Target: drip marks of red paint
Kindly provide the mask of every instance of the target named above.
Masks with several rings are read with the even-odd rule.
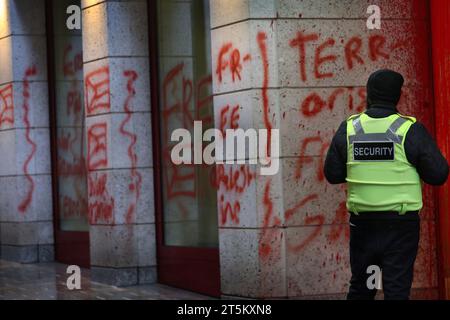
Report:
[[[274,242],[277,235],[277,227],[281,226],[281,221],[279,217],[273,216],[274,214],[273,210],[274,206],[273,202],[271,198],[270,193],[271,180],[267,180],[264,191],[263,203],[265,210],[263,222],[263,229],[260,241],[259,242],[259,254],[262,259],[267,260],[273,253],[274,249],[271,244]]]
[[[134,97],[136,93],[135,89],[134,84],[138,77],[137,72],[133,70],[125,70],[123,74],[128,80],[127,83],[127,92],[128,94],[124,104],[124,111],[126,115],[119,128],[120,133],[130,139],[130,143],[127,150],[128,156],[130,160],[131,166],[131,175],[132,181],[129,185],[129,190],[135,194],[135,201],[129,205],[126,215],[126,220],[127,224],[132,223],[137,202],[140,196],[140,192],[142,180],[142,175],[136,170],[137,162],[137,155],[134,150],[135,146],[137,142],[137,135],[132,132],[126,130],[125,127],[130,121],[132,116],[130,106],[130,102]]]
[[[35,183],[28,170],[29,164],[34,156],[37,148],[36,144],[31,138],[31,131],[29,117],[29,103],[30,95],[29,82],[29,78],[37,74],[37,70],[35,66],[27,68],[23,81],[23,107],[24,111],[23,120],[25,127],[25,134],[27,143],[31,146],[31,151],[28,155],[23,165],[23,171],[29,183],[29,187],[27,193],[25,197],[19,205],[18,210],[23,213],[25,213],[29,206],[32,200],[33,193],[35,188]]]
[[[263,110],[263,115],[264,125],[268,131],[267,140],[266,148],[267,146],[266,155],[270,158],[271,142],[271,135],[272,125],[270,120],[269,99],[268,95],[269,73],[269,66],[266,41],[268,36],[263,32],[259,32],[257,36],[257,40],[261,54],[261,56],[263,67],[263,81],[262,88]]]

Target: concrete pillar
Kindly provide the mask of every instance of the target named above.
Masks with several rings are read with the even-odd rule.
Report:
[[[90,224],[91,271],[94,280],[119,285],[130,285],[140,283],[150,283],[156,281],[155,235],[154,214],[150,100],[148,37],[147,26],[147,9],[145,1],[87,1],[82,1],[82,18],[83,52],[88,174],[88,201]]]
[[[1,258],[27,263],[42,261],[50,261],[54,259],[53,240],[51,172],[50,166],[49,121],[45,24],[44,1],[2,0],[0,4],[0,169],[0,232]]]
[[[415,116],[431,129],[432,117],[427,48],[426,1],[372,1],[381,8],[382,21],[381,29],[369,30],[366,25],[368,4],[364,1],[228,0],[211,0],[212,48],[214,100],[216,127],[230,128],[233,107],[239,116],[234,124],[242,128],[279,128],[281,139],[280,172],[274,176],[259,176],[254,166],[226,166],[218,171],[224,182],[219,185],[218,196],[222,290],[224,295],[251,297],[344,297],[350,277],[348,251],[349,233],[345,203],[345,186],[330,186],[323,177],[322,170],[325,153],[335,131],[347,116],[362,111],[365,107],[365,84],[370,73],[380,68],[391,68],[399,71],[405,76],[406,84],[400,110]],[[414,287],[434,296],[436,290],[436,277],[433,197],[429,187],[424,191],[425,207],[422,213],[422,234]],[[244,188],[234,188],[226,184],[236,175],[246,182]]]

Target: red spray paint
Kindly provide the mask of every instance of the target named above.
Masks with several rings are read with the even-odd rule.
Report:
[[[30,163],[34,156],[36,152],[37,147],[35,142],[31,138],[31,127],[29,119],[29,101],[30,97],[29,84],[29,78],[37,74],[37,70],[35,66],[27,68],[23,81],[23,109],[24,111],[23,120],[25,127],[25,134],[27,143],[31,146],[31,151],[28,155],[23,165],[23,171],[27,180],[28,180],[29,186],[28,190],[25,197],[18,206],[18,210],[23,213],[26,212],[32,200],[33,194],[35,188],[35,184],[33,179],[29,173],[28,168]]]
[[[130,103],[136,94],[134,86],[134,82],[137,80],[138,76],[136,72],[132,70],[127,70],[122,74],[128,79],[127,84],[127,89],[128,95],[125,101],[124,106],[124,111],[126,115],[125,119],[122,122],[119,129],[120,133],[130,139],[130,143],[127,150],[128,156],[130,160],[131,166],[131,175],[132,181],[129,185],[129,191],[135,194],[135,200],[129,205],[126,216],[126,223],[132,223],[137,202],[140,196],[140,192],[142,180],[142,175],[136,170],[137,162],[137,155],[134,149],[137,142],[137,135],[131,132],[126,130],[125,127],[131,119],[131,114]]]

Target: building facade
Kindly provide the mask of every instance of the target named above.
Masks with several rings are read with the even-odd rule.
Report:
[[[399,110],[418,118],[435,135],[448,160],[448,123],[450,42],[445,37],[449,23],[450,4],[440,0],[359,1],[235,0],[80,1],[0,0],[0,258],[27,263],[55,261],[88,267],[94,280],[121,286],[159,282],[215,296],[262,298],[337,298],[345,296],[350,276],[348,250],[349,234],[344,186],[329,186],[322,173],[325,153],[335,130],[347,116],[365,110],[366,77],[377,68],[390,68],[401,72],[406,80]],[[201,121],[203,129],[280,129],[279,173],[269,176],[259,174],[260,164],[175,165],[171,160],[173,130],[184,127],[195,136],[194,121]],[[416,262],[413,297],[435,298],[448,296],[450,274],[448,184],[441,188],[425,187],[419,255]],[[376,28],[376,8],[367,8],[372,4],[381,10],[381,27]],[[77,28],[78,10],[82,24]]]

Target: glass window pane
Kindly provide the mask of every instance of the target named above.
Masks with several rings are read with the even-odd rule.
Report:
[[[83,78],[82,43],[81,30],[69,30],[66,26],[67,15],[66,10],[69,5],[81,5],[81,1],[65,0],[52,1],[53,9],[53,24],[55,81],[56,119],[58,187],[58,196],[60,223],[60,229],[64,231],[88,231],[87,189],[85,160],[86,150],[84,131]]]
[[[218,247],[217,202],[213,179],[215,167],[204,165],[174,165],[171,159],[171,150],[176,143],[169,140],[174,129],[184,128],[190,131],[193,137],[193,121],[202,121],[203,131],[214,127],[212,97],[211,54],[209,0],[178,1],[158,0],[158,26],[160,117],[162,160],[162,173],[164,234],[165,244],[172,246],[203,247]]]

